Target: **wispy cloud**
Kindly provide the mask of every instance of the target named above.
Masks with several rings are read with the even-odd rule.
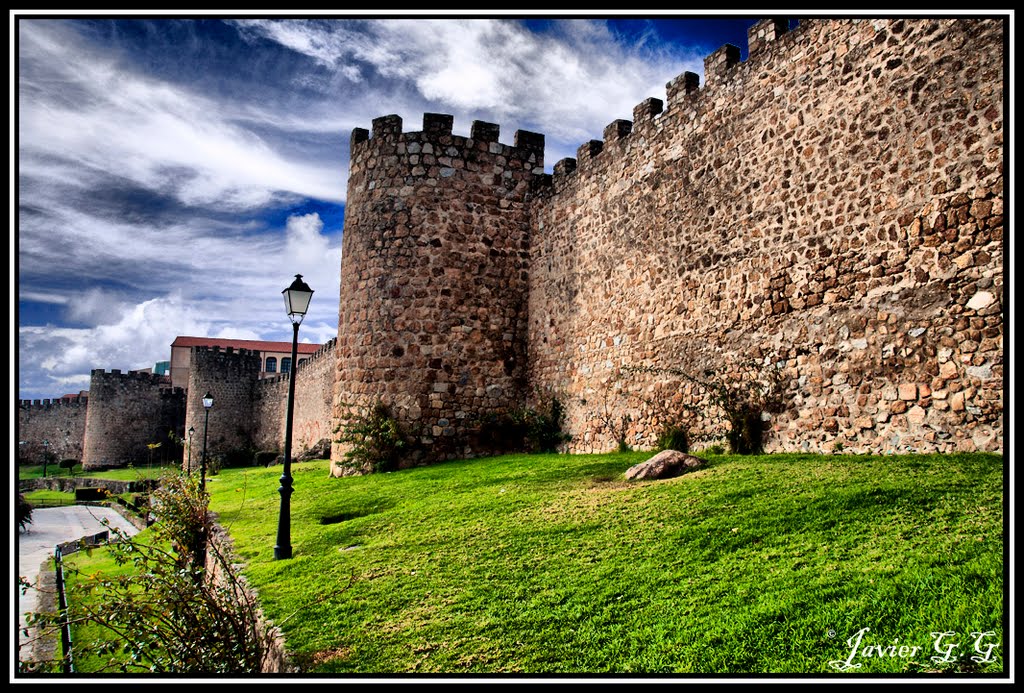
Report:
[[[625,41],[601,21],[579,20],[532,25],[516,20],[471,19],[118,21],[99,18],[88,21],[24,20],[18,22],[17,142],[18,154],[19,387],[24,397],[57,397],[96,368],[139,368],[167,358],[173,337],[184,334],[287,340],[291,336],[279,293],[299,272],[317,292],[301,332],[302,339],[321,343],[337,334],[341,212],[345,197],[349,136],[353,127],[368,127],[374,117],[397,112],[416,130],[424,112],[452,113],[457,133],[468,135],[472,119],[499,123],[506,143],[516,128],[545,133],[547,166],[596,136],[613,119],[630,117],[633,106],[649,96],[663,96],[665,82],[683,70],[701,71],[703,55],[684,46],[660,43],[655,32]]]
[[[666,81],[685,70],[703,72],[703,55],[696,51],[644,41],[623,44],[602,21],[578,20],[552,23],[549,32],[533,33],[516,20],[407,19],[347,22],[254,20],[237,22],[244,33],[276,42],[309,57],[338,76],[379,85],[384,81],[395,98],[395,112],[415,119],[425,103],[470,120],[485,117],[511,127],[535,129],[572,148],[600,133],[604,125],[617,117],[631,117],[632,107],[646,98],[663,95]]]

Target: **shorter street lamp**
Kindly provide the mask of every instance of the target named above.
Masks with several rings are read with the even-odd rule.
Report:
[[[49,443],[47,439],[42,442],[43,449],[43,477],[47,477],[47,466],[49,455]]]
[[[188,438],[189,442],[188,447],[188,460],[187,469],[188,473],[191,473],[191,459],[192,443],[193,435],[195,431],[194,426],[190,426],[188,430]]]
[[[293,418],[293,406],[297,369],[292,367],[290,373],[286,417],[286,428],[284,448],[284,468],[280,480],[281,484],[279,491],[281,498],[277,542],[274,548],[274,559],[287,559],[292,557],[292,548],[290,540],[290,496],[292,492],[292,479],[290,471]],[[302,279],[301,275],[297,274],[292,284],[282,292],[284,299],[287,313],[293,325],[293,337],[290,364],[297,364],[297,345],[299,326],[308,309],[313,291]]]
[[[207,466],[207,440],[209,412],[213,405],[214,400],[212,394],[208,392],[202,399],[202,403],[205,410],[204,431],[204,436],[203,449],[201,463],[201,474],[200,491],[202,494],[205,490],[205,478]]]

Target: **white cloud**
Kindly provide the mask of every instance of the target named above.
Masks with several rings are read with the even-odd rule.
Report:
[[[80,326],[20,326],[20,387],[38,397],[55,396],[95,368],[143,368],[168,357],[170,341],[182,334],[289,340],[292,334],[279,293],[299,273],[316,292],[300,338],[321,343],[337,335],[341,228],[326,228],[320,214],[293,215],[277,228],[263,228],[260,211],[308,200],[343,202],[348,159],[344,144],[353,127],[369,127],[372,118],[394,112],[406,119],[406,130],[418,129],[424,111],[453,113],[456,133],[468,135],[472,119],[499,123],[505,143],[517,128],[545,134],[548,165],[595,137],[615,118],[630,118],[633,106],[649,96],[664,96],[664,83],[685,69],[701,72],[703,55],[655,54],[647,44],[621,45],[603,23],[581,20],[556,25],[546,34],[533,34],[516,21],[443,19],[233,22],[247,37],[276,42],[294,52],[292,65],[313,65],[313,69],[250,71],[260,78],[239,86],[232,71],[201,79],[219,66],[196,64],[194,82],[149,73],[148,56],[132,57],[111,42],[90,42],[61,20],[19,21],[18,141],[19,209],[18,228],[19,298],[61,307]],[[48,281],[53,274],[66,279],[59,289]],[[232,86],[229,97],[215,87],[218,83]],[[259,62],[274,51],[248,54]]]
[[[572,140],[571,150],[584,141],[601,134],[604,125],[617,118],[631,118],[632,108],[648,97],[663,97],[665,83],[685,70],[703,72],[703,54],[671,52],[653,48],[646,41],[626,46],[616,40],[602,21],[577,20],[561,23],[557,34],[533,34],[516,21],[488,19],[385,19],[353,22],[265,20],[238,22],[245,32],[278,42],[338,72],[367,74],[369,70],[403,88],[393,87],[391,103],[385,102],[378,91],[373,94],[381,115],[395,111],[417,123],[420,112],[444,107],[468,121],[483,117],[512,120],[498,125],[538,130],[550,138]]]
[[[125,309],[127,304],[123,297],[117,292],[113,292],[94,287],[67,299],[65,303],[67,318],[74,322],[92,325],[115,323]]]
[[[266,139],[237,123],[233,104],[142,75],[132,67],[93,53],[66,31],[32,22],[20,23],[21,54],[33,56],[19,78],[19,119],[20,155],[28,167],[39,165],[63,180],[75,180],[74,169],[84,167],[122,176],[145,188],[177,197],[186,204],[244,209],[262,205],[282,193],[340,202],[345,194],[342,172],[336,167],[287,158]],[[79,94],[75,100],[65,99],[66,92]],[[61,90],[52,90],[53,83],[63,84]]]
[[[280,295],[295,273],[301,273],[316,292],[301,333],[304,340],[322,343],[336,336],[340,247],[338,236],[333,242],[323,233],[324,225],[318,214],[289,217],[283,233],[253,239],[192,236],[192,271],[162,285],[155,273],[149,289],[166,294],[136,303],[122,299],[120,292],[95,289],[65,294],[29,292],[21,298],[44,298],[67,309],[77,321],[93,324],[87,327],[23,326],[19,328],[21,390],[34,398],[59,396],[69,380],[97,368],[126,370],[149,367],[170,357],[170,344],[179,334],[240,339],[291,340],[291,329]],[[147,257],[149,240],[137,229],[140,253]],[[142,271],[159,259],[155,253],[139,265]],[[133,230],[123,227],[114,232],[128,239]]]

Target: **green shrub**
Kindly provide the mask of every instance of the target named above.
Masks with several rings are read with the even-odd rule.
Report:
[[[782,412],[785,407],[785,389],[781,371],[778,366],[769,365],[753,360],[730,364],[728,369],[703,368],[697,376],[686,368],[643,366],[632,366],[621,369],[624,373],[649,375],[681,380],[695,386],[702,394],[707,404],[683,404],[684,408],[693,413],[700,423],[697,430],[704,429],[697,437],[698,441],[721,436],[716,424],[723,423],[728,427],[725,437],[733,454],[762,454],[766,414]]]
[[[526,451],[526,440],[529,427],[528,415],[529,411],[525,408],[486,414],[482,419],[480,424],[479,441],[481,446],[488,451],[499,453],[522,452]]]
[[[217,543],[208,541],[213,527],[205,493],[199,492],[197,475],[165,474],[154,496],[154,509],[160,519],[149,534],[129,538],[111,527],[114,540],[103,550],[115,566],[91,575],[66,562],[64,571],[69,583],[69,620],[76,633],[74,643],[99,673],[194,674],[259,674],[271,656],[273,633],[260,627],[258,601],[242,580],[234,558]],[[38,614],[33,620],[55,637],[61,616],[57,613]],[[37,663],[53,666],[55,662]]]
[[[539,453],[556,452],[559,445],[572,438],[562,431],[563,408],[558,398],[551,398],[546,412],[529,407],[523,407],[486,416],[481,425],[480,436],[482,447],[500,453],[526,452]]]
[[[275,463],[281,453],[276,451],[257,451],[253,458],[253,465],[259,467],[268,467]]]
[[[570,440],[572,437],[562,431],[563,408],[558,398],[551,398],[547,412],[532,410],[528,410],[526,439],[530,451],[540,453],[551,453],[556,452],[559,445]]]
[[[225,468],[233,468],[250,466],[256,452],[252,447],[243,447],[231,448],[215,456],[211,456],[208,462],[209,466],[208,470],[211,474],[215,474]]]
[[[366,414],[351,416],[340,432],[339,442],[348,446],[348,450],[344,453],[344,464],[352,468],[365,471],[381,472],[390,471],[396,468],[406,447],[406,442],[397,421],[384,403],[376,403]]]
[[[762,418],[762,409],[755,405],[742,404],[737,406],[734,410],[726,409],[726,414],[730,424],[730,429],[727,436],[732,452],[736,454],[749,455],[758,455],[763,453],[764,422]]]
[[[689,434],[687,429],[680,425],[672,424],[664,427],[659,435],[657,442],[657,450],[673,450],[685,453],[689,453]]]
[[[32,521],[32,514],[33,506],[26,500],[24,495],[20,493],[18,494],[17,511],[17,521],[20,530],[25,530]]]

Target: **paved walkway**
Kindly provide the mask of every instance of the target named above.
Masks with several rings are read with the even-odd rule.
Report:
[[[28,527],[28,531],[18,531],[18,549],[17,576],[23,577],[34,587],[21,594],[19,588],[19,642],[24,642],[25,614],[36,610],[39,595],[36,587],[42,564],[51,556],[57,544],[75,540],[107,530],[101,520],[106,519],[112,527],[118,528],[131,536],[139,531],[116,511],[105,507],[76,505],[54,508],[39,508],[32,511],[32,522]]]

